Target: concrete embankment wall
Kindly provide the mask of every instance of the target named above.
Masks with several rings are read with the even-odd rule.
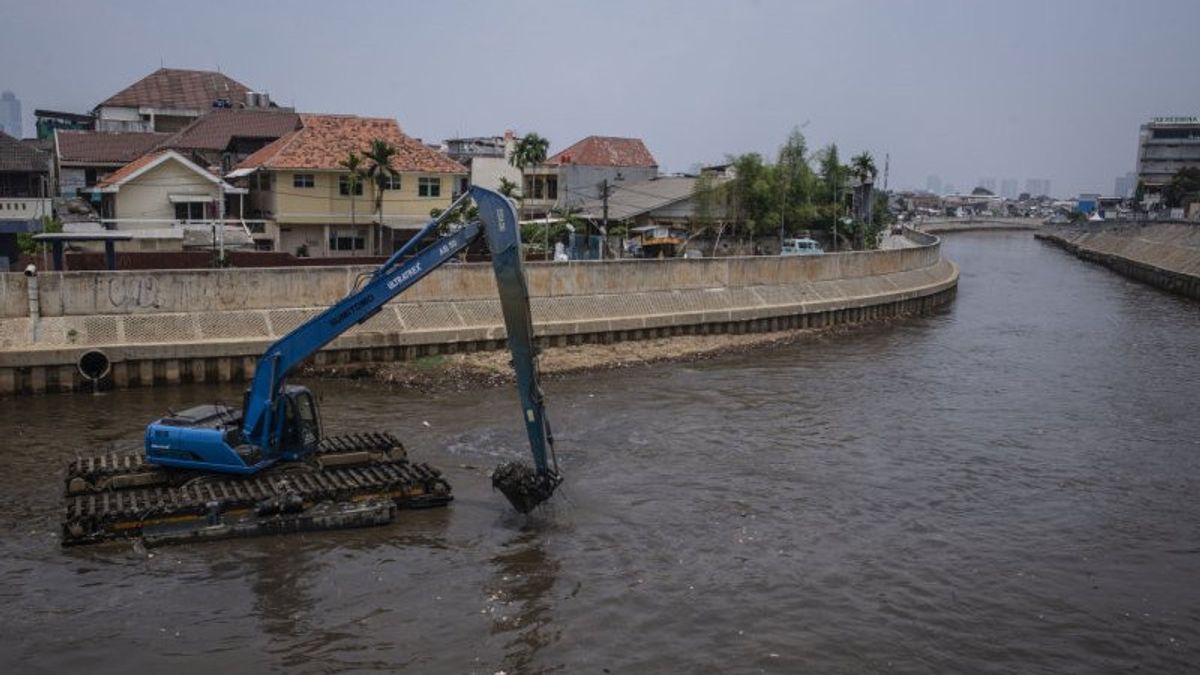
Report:
[[[28,279],[19,274],[0,275],[0,394],[74,390],[84,384],[76,366],[81,354],[99,349],[113,362],[105,386],[144,386],[190,381],[238,381],[251,377],[258,356],[273,342],[345,295],[371,267],[300,268],[44,273],[38,276],[37,317],[31,316]],[[618,341],[690,333],[741,332],[824,326],[926,311],[951,299],[957,283],[958,268],[942,258],[937,237],[911,231],[916,248],[800,257],[757,257],[553,263],[527,265],[536,330],[542,344]],[[319,365],[410,359],[432,354],[503,348],[505,335],[491,267],[485,264],[450,264],[434,272],[371,319],[337,339],[312,359]]]
[[[1000,230],[1034,230],[1040,228],[1043,221],[1039,219],[1019,218],[981,217],[982,218],[959,219],[925,219],[917,227],[927,233],[943,233]]]
[[[1200,223],[1132,223],[1116,222],[1046,228],[1034,234],[1037,238],[1057,244],[1085,260],[1102,264],[1123,275],[1163,289],[1195,299],[1200,299]]]

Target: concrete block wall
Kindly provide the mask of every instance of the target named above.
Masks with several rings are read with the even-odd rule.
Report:
[[[26,282],[22,275],[3,275],[0,299],[0,394],[78,389],[83,383],[76,367],[80,355],[90,350],[101,350],[114,364],[104,386],[121,387],[189,381],[235,381],[251,377],[257,358],[268,345],[346,294],[368,267],[140,272],[88,272],[44,274],[39,277],[39,319],[30,318]],[[770,330],[775,326],[826,325],[923,311],[953,296],[958,268],[941,258],[939,241],[931,235],[912,233],[920,248],[801,257],[765,257],[688,260],[635,260],[527,265],[536,330],[542,342],[626,340],[696,332]],[[367,322],[349,331],[313,358],[318,363],[349,363],[416,358],[428,354],[504,347],[505,335],[490,264],[458,264],[442,267]]]

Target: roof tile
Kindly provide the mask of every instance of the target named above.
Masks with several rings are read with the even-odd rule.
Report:
[[[166,150],[157,150],[145,154],[126,164],[114,172],[107,175],[97,183],[96,188],[103,188],[108,187],[119,182],[138,170],[157,159]]]
[[[168,149],[157,149],[143,155],[128,163],[112,173],[105,176],[97,183],[96,188],[105,188],[121,182],[139,170],[157,160],[163,155],[168,153],[175,157],[177,161],[183,160],[186,166],[187,159],[175,151]],[[219,177],[209,171],[204,170],[214,180]]]
[[[68,130],[56,130],[59,164],[110,165],[121,165],[136,159],[167,139],[171,135],[163,133],[135,132],[115,132]]]
[[[372,140],[384,140],[398,149],[391,166],[395,171],[464,174],[466,169],[443,154],[404,134],[395,119],[332,115],[301,114],[301,127],[282,137],[251,155],[237,166],[240,168],[341,170],[340,162],[352,151],[361,152],[369,148]]]
[[[645,167],[657,167],[657,163],[641,139],[599,136],[589,136],[549,158],[545,163],[549,165],[571,164],[587,166]]]
[[[165,141],[159,147],[187,150],[224,150],[234,137],[265,139],[276,139],[299,127],[299,116],[295,112],[266,109],[216,109],[198,118]]]
[[[0,131],[0,171],[17,172],[47,172],[49,167],[49,155]]]
[[[245,105],[248,87],[219,72],[209,71],[160,68],[102,102],[99,106],[139,107],[144,106],[179,109],[210,109],[215,99],[228,99],[234,106]]]

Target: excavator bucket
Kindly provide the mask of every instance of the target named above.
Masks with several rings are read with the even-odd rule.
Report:
[[[561,480],[560,476],[553,471],[539,472],[529,465],[521,462],[509,462],[498,466],[493,473],[492,481],[494,489],[499,489],[519,513],[526,514],[551,497]]]

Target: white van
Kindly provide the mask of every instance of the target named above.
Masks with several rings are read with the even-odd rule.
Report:
[[[824,254],[823,250],[815,240],[806,237],[804,238],[784,238],[781,253],[782,256],[802,255],[815,255]]]

